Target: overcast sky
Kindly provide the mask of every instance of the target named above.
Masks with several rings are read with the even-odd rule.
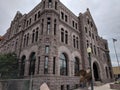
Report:
[[[102,38],[103,37],[108,40],[109,44],[110,52],[112,63],[113,66],[117,66],[118,65],[117,62],[115,55],[114,49],[113,46],[112,38],[113,38],[117,39],[116,46],[118,57],[120,62],[120,30],[120,0],[59,0],[78,16],[81,11],[82,13],[86,11],[86,8],[89,8],[93,18],[95,22],[98,29],[99,34]],[[10,23],[13,19],[17,11],[24,13],[22,14],[27,13],[35,7],[41,0],[8,0],[0,0],[0,35],[3,35],[6,31],[7,29],[10,25]]]

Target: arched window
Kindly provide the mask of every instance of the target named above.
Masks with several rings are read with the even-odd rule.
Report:
[[[75,39],[75,35],[73,35],[73,43],[74,49],[76,46]]]
[[[57,27],[56,22],[56,18],[54,21],[54,35],[56,35],[56,25]]]
[[[68,44],[68,31],[65,31],[65,44]]]
[[[75,62],[74,65],[75,63],[74,70],[75,76],[77,76],[80,69],[79,68],[79,60],[76,56],[75,58]]]
[[[21,59],[21,63],[20,70],[20,76],[24,76],[25,67],[25,63],[26,57],[24,54]]]
[[[66,56],[63,52],[60,56],[60,75],[67,75],[68,73],[67,68],[68,64],[67,66],[67,61],[68,61]]]
[[[28,45],[29,39],[29,32],[27,35],[26,47]]]
[[[65,29],[61,28],[61,42],[64,42],[64,30]]]
[[[32,37],[32,43],[34,43],[35,34],[35,30],[33,30]]]
[[[87,49],[89,46],[89,41],[87,39]]]
[[[96,46],[94,44],[94,52],[96,56]]]
[[[34,75],[35,71],[35,60],[36,62],[35,52],[32,52],[30,56],[30,60],[29,71],[29,75]]]
[[[35,40],[37,43],[38,39],[38,30],[39,28],[37,26],[36,31],[36,36]]]
[[[86,34],[88,31],[86,26],[85,29]]]
[[[26,36],[25,34],[24,39],[23,47],[25,47],[26,40]]]
[[[78,37],[76,37],[76,41],[77,49],[79,49],[79,44]]]

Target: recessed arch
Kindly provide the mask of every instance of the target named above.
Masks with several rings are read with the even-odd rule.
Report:
[[[20,76],[24,76],[25,67],[25,63],[26,57],[24,54],[21,58],[20,69]]]
[[[73,58],[75,59],[74,64],[74,75],[77,76],[80,70],[80,64],[79,66],[80,62],[80,61],[78,57]]]
[[[60,56],[60,75],[68,75],[68,57],[66,53],[61,53]]]
[[[36,59],[35,52],[32,52],[30,55],[29,60],[30,64],[29,65],[29,75],[34,75],[35,71],[35,63]]]
[[[96,81],[100,81],[100,72],[99,74],[100,70],[99,66],[97,62],[94,62],[93,65],[93,70],[94,80]]]

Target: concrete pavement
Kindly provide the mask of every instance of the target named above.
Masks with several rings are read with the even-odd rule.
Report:
[[[114,89],[110,89],[110,88],[109,84],[111,83],[106,83],[108,84],[105,84],[101,86],[94,86],[94,90],[116,90]],[[88,88],[84,88],[82,89],[83,88],[79,89],[74,89],[76,90],[91,90],[90,87],[87,89]]]

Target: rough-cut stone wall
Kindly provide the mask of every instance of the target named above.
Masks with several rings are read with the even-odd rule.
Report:
[[[30,80],[23,80],[17,79],[19,80],[4,80],[0,81],[0,90],[29,90]]]

